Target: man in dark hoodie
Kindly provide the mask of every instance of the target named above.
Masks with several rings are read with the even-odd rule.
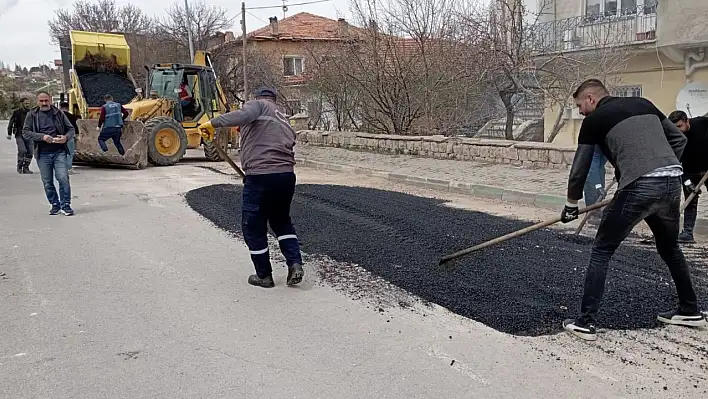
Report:
[[[683,191],[686,198],[695,191],[697,194],[689,204],[685,207],[683,230],[678,239],[680,243],[695,243],[693,232],[697,217],[697,212],[699,197],[701,187],[694,186],[699,183],[705,173],[708,173],[708,157],[706,153],[708,150],[708,117],[701,117],[689,118],[685,112],[678,110],[673,112],[669,115],[669,119],[685,134],[688,140],[686,147],[681,160],[684,171],[683,179],[684,187]],[[704,184],[708,187],[708,181]]]
[[[30,101],[26,98],[22,98],[19,107],[13,111],[13,112],[8,125],[8,132],[7,139],[11,140],[14,134],[18,150],[17,155],[17,172],[21,174],[33,174],[33,172],[29,169],[32,159],[33,146],[32,141],[24,138],[22,132],[23,127],[26,116],[30,108]]]
[[[34,151],[44,187],[46,196],[51,205],[50,215],[55,215],[60,212],[70,217],[74,212],[70,205],[71,199],[71,193],[67,162],[69,152],[67,143],[74,138],[75,133],[74,128],[66,115],[51,104],[51,96],[46,92],[40,92],[37,96],[38,106],[29,111],[24,122],[23,133],[24,138],[34,142]],[[59,184],[59,192],[58,196],[54,181],[55,176]]]
[[[290,216],[290,209],[296,182],[294,167],[295,162],[293,148],[296,142],[295,132],[286,118],[276,105],[277,93],[275,89],[263,88],[257,91],[255,100],[247,101],[241,109],[220,116],[199,126],[213,137],[215,128],[230,127],[241,127],[241,159],[245,176],[243,193],[242,216],[242,227],[246,243],[257,273],[250,276],[248,282],[252,285],[267,288],[274,287],[268,245],[268,222],[276,235],[281,251],[285,258],[288,267],[287,286],[298,284],[303,280],[304,273],[298,240]]]

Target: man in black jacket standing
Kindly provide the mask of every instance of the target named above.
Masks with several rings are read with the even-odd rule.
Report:
[[[68,216],[73,216],[74,212],[70,205],[71,201],[71,191],[67,164],[68,160],[68,151],[67,142],[74,139],[74,128],[67,117],[57,108],[52,105],[50,94],[41,91],[37,96],[38,106],[30,110],[24,122],[23,133],[24,138],[34,142],[34,149],[46,196],[51,206],[50,215],[56,215],[60,212]],[[54,183],[55,177],[59,184],[59,192],[58,194]]]
[[[582,83],[573,96],[581,114],[585,115],[578,139],[578,146],[569,178],[567,202],[561,216],[565,224],[578,218],[578,201],[583,197],[583,189],[592,160],[595,145],[599,145],[603,153],[615,168],[618,188],[613,200],[606,208],[594,242],[586,275],[580,317],[563,321],[564,330],[585,340],[597,340],[595,322],[604,291],[609,262],[615,251],[638,223],[645,219],[655,237],[657,250],[669,269],[677,290],[680,305],[675,310],[659,313],[658,320],[664,323],[693,327],[705,326],[707,321],[699,309],[687,263],[678,242],[683,170],[680,162],[687,140],[680,130],[648,100],[638,97],[619,98],[610,96],[603,83],[595,78]]]
[[[30,99],[22,98],[20,102],[20,106],[16,109],[13,112],[8,125],[8,132],[7,139],[11,140],[14,134],[17,146],[17,172],[20,174],[34,174],[29,168],[33,157],[33,146],[32,141],[24,138],[22,132],[25,118],[30,108]]]
[[[688,141],[681,160],[684,172],[683,178],[684,186],[684,194],[686,198],[693,192],[697,192],[693,199],[686,207],[684,214],[684,223],[683,230],[678,239],[680,243],[695,243],[693,232],[697,216],[698,199],[701,188],[694,185],[700,182],[704,174],[708,172],[708,117],[698,117],[689,119],[685,112],[681,111],[674,111],[669,115],[669,119],[686,135]],[[706,187],[708,187],[708,182],[706,182]]]

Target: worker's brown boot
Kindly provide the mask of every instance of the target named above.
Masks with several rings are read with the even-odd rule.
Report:
[[[287,285],[290,286],[299,284],[302,280],[304,276],[304,271],[301,264],[296,263],[292,265],[292,266],[288,268]]]
[[[254,274],[249,277],[248,282],[250,284],[254,286],[262,287],[263,288],[273,288],[275,285],[272,276],[269,276],[265,278],[261,278]]]

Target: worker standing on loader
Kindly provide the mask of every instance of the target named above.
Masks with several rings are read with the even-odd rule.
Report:
[[[658,252],[668,267],[676,287],[680,305],[676,310],[659,313],[658,320],[668,324],[696,327],[705,326],[707,322],[699,309],[688,266],[678,242],[683,169],[680,162],[687,140],[678,128],[647,99],[636,97],[621,98],[610,96],[604,84],[595,78],[581,83],[573,96],[581,114],[585,115],[578,139],[578,147],[569,177],[567,202],[561,216],[565,224],[578,218],[578,201],[583,195],[583,189],[593,157],[595,145],[599,145],[603,153],[615,168],[618,188],[613,200],[606,209],[594,242],[586,275],[580,317],[563,321],[564,330],[585,340],[597,340],[595,322],[604,291],[609,261],[618,247],[638,223],[644,219],[653,232]]]
[[[22,98],[20,102],[20,106],[14,110],[8,124],[8,132],[7,139],[11,140],[14,134],[17,147],[17,172],[20,174],[34,174],[29,168],[33,157],[33,141],[23,138],[23,127],[27,113],[29,112],[30,106],[30,101],[26,98]]]
[[[124,125],[124,120],[129,116],[129,112],[120,104],[113,101],[113,97],[109,94],[104,96],[105,103],[101,108],[98,124],[98,128],[100,132],[98,140],[100,146],[103,152],[107,152],[108,148],[105,142],[111,139],[120,155],[124,155],[125,151],[121,143],[122,129]]]
[[[252,285],[267,288],[274,287],[268,245],[267,226],[269,222],[277,238],[288,267],[287,285],[300,284],[304,275],[299,244],[290,216],[290,209],[296,183],[294,168],[295,162],[293,148],[296,142],[295,132],[284,115],[278,109],[276,104],[277,94],[276,89],[264,88],[256,91],[256,99],[246,102],[241,109],[220,116],[200,126],[210,137],[214,137],[215,128],[240,126],[241,130],[241,162],[245,174],[242,207],[242,226],[244,237],[257,273],[249,277],[248,282]]]

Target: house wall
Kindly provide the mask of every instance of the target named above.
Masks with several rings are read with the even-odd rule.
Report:
[[[537,0],[535,8],[541,15],[538,22],[547,22],[569,18],[583,15],[583,11],[585,0]]]
[[[683,46],[687,46],[708,45],[708,25],[704,22],[708,21],[708,1],[704,0],[659,0],[657,11],[658,18],[657,35],[659,46],[670,46],[674,45]]]
[[[663,112],[667,115],[676,109],[676,98],[679,92],[686,84],[686,79],[684,65],[673,62],[664,56],[653,53],[645,53],[632,58],[628,64],[627,70],[619,76],[619,85],[626,86],[639,85],[642,89],[642,96],[650,100]],[[568,145],[577,144],[577,136],[583,119],[572,119],[565,119],[565,124],[553,142],[555,144]],[[558,108],[547,107],[544,114],[544,131],[546,139],[550,136],[557,116]],[[693,76],[693,81],[708,83],[708,67],[696,71]]]
[[[313,65],[313,61],[309,55],[312,52],[314,44],[307,42],[277,41],[253,41],[248,45],[269,55],[270,60],[274,65],[278,66],[279,70],[284,73],[282,60],[284,56],[299,56],[304,57],[304,65],[303,67],[305,72]],[[302,85],[287,85],[281,89],[282,95],[290,101],[302,101],[302,107],[308,107],[304,100],[305,93],[302,92]],[[289,78],[285,78],[286,82]]]

